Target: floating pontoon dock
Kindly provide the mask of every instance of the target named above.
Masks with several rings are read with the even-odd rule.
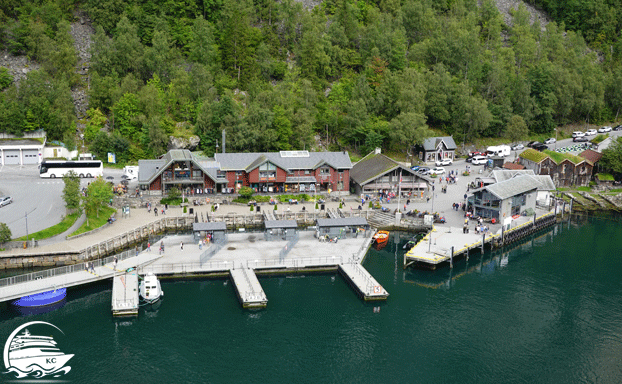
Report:
[[[139,301],[138,282],[138,275],[136,271],[124,273],[120,273],[114,276],[113,280],[112,295],[112,312],[113,316],[137,316],[138,314]]]

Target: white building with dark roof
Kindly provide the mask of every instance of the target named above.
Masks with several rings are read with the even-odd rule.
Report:
[[[433,162],[445,159],[453,160],[455,157],[455,151],[457,147],[454,140],[450,135],[445,137],[432,137],[424,140],[422,144],[415,146],[415,150],[420,160],[424,162]]]

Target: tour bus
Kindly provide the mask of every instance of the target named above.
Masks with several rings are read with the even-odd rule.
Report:
[[[101,160],[78,161],[66,161],[50,160],[48,161],[44,160],[40,165],[40,178],[52,178],[63,177],[68,172],[72,171],[81,178],[85,177],[90,178],[103,176],[103,164]]]

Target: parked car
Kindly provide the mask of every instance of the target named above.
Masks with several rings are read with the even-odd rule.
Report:
[[[517,144],[513,146],[512,145],[512,150],[521,150],[525,148],[523,144]]]
[[[3,196],[1,197],[0,198],[0,207],[6,206],[7,205],[13,202],[13,201],[12,197],[8,196]]]
[[[597,130],[593,129],[590,129],[585,132],[586,137],[587,136],[597,135],[595,134],[597,134]]]
[[[584,136],[580,136],[582,137],[577,137],[573,138],[573,142],[587,142],[590,140]]]
[[[477,165],[483,165],[487,163],[488,159],[487,157],[483,156],[479,155],[481,156],[474,156],[472,160],[472,164]]]
[[[430,168],[426,167],[418,167],[420,168],[416,171],[424,175],[428,174],[428,173],[430,170]]]
[[[584,137],[585,135],[585,133],[581,131],[576,131],[572,133],[572,137],[574,138],[579,137]]]
[[[446,172],[445,168],[441,167],[435,167],[429,171],[429,175],[430,174],[442,175],[446,173]]]
[[[436,166],[448,166],[452,164],[454,162],[451,159],[447,158],[448,159],[444,159],[436,161]]]
[[[613,131],[618,131],[622,130],[622,124],[620,124],[613,128]]]
[[[548,149],[550,148],[546,145],[544,144],[540,144],[533,147],[533,148],[539,151],[543,151]]]
[[[604,126],[598,129],[598,133],[604,133],[612,131],[612,127],[608,126]]]
[[[420,167],[421,166],[417,165],[412,167],[411,166],[411,170],[416,171],[418,171]]]
[[[556,142],[556,139],[554,138],[549,138],[543,142],[545,143],[543,144],[552,144]]]
[[[536,141],[532,141],[527,144],[527,147],[532,148],[534,148],[534,146],[542,144],[540,142]]]

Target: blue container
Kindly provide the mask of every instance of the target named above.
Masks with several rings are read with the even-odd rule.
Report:
[[[21,298],[13,302],[12,304],[17,306],[24,307],[32,307],[43,306],[53,304],[58,302],[62,300],[66,297],[66,287],[58,289],[41,293],[27,296]]]

